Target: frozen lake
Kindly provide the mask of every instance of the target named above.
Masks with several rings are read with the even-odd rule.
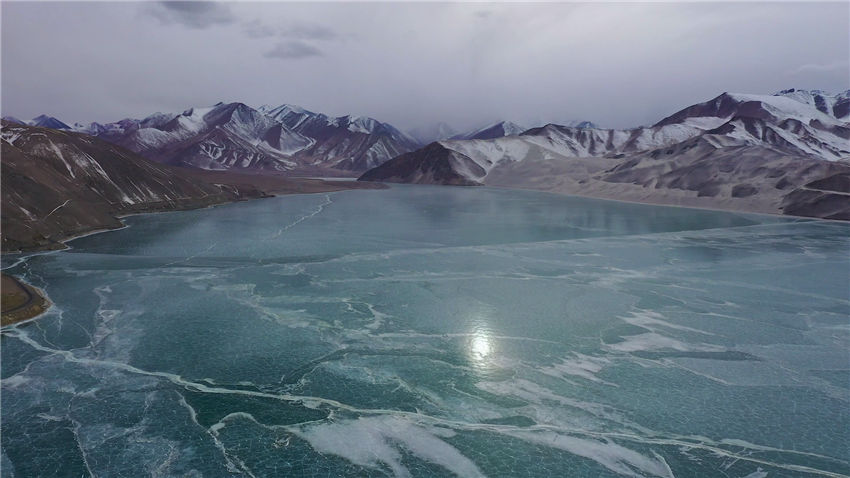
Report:
[[[848,224],[631,204],[499,189],[399,186],[384,190],[279,197],[207,209],[127,218],[129,228],[74,240],[72,250],[30,257],[9,270],[46,291],[56,306],[35,322],[2,330],[2,476],[571,476],[687,476],[762,477],[850,475],[850,232]]]

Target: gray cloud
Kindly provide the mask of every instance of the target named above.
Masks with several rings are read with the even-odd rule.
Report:
[[[202,29],[215,25],[234,23],[236,19],[228,4],[206,1],[162,1],[146,5],[145,12],[164,23],[175,23],[184,25],[191,28]]]
[[[788,72],[789,75],[796,75],[809,73],[828,72],[838,71],[850,74],[850,63],[846,60],[838,60],[826,63],[810,63],[802,65]]]
[[[337,39],[338,35],[331,29],[319,24],[311,23],[293,23],[287,26],[273,26],[265,23],[258,19],[243,23],[243,32],[250,38],[265,38],[274,37],[289,38],[297,40],[311,40],[324,41]]]
[[[281,30],[281,36],[315,40],[331,40],[337,38],[337,34],[332,30],[319,24],[301,23],[297,23]]]
[[[850,4],[805,2],[506,3],[326,2],[256,2],[153,4],[130,2],[3,2],[0,28],[2,113],[26,119],[46,112],[68,123],[143,117],[156,111],[177,112],[222,101],[240,101],[251,105],[291,103],[322,113],[367,115],[403,128],[443,121],[461,130],[504,118],[525,125],[588,119],[608,127],[628,127],[653,123],[686,106],[710,99],[725,91],[766,94],[792,87],[838,92],[849,89],[846,59],[850,57]]]
[[[243,25],[243,33],[250,38],[266,38],[276,36],[280,33],[280,29],[277,27],[265,24],[260,19],[256,19],[249,22],[245,22]]]
[[[291,40],[278,43],[272,50],[263,54],[268,58],[293,59],[300,59],[317,56],[322,56],[323,54],[321,50],[314,46],[305,42],[298,40]]]

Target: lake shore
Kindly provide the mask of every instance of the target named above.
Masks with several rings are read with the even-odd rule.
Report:
[[[132,215],[182,210],[190,210],[249,200],[269,198],[281,195],[323,193],[357,189],[383,189],[388,187],[382,184],[351,181],[337,181],[315,178],[285,178],[277,176],[242,175],[242,179],[237,175],[212,171],[199,172],[206,180],[212,182],[220,180],[222,186],[243,189],[249,186],[260,191],[260,195],[227,201],[191,204],[176,208],[169,204],[153,204],[142,207],[130,214],[114,215],[116,222],[114,226],[95,225],[75,231],[57,231],[51,242],[47,244],[34,242],[16,251],[3,251],[3,254],[16,254],[32,252],[46,252],[68,249],[66,242],[90,235],[121,229],[126,226],[121,219]],[[49,309],[51,303],[48,297],[43,291],[24,282],[11,274],[2,273],[2,320],[0,326],[6,326],[36,318]]]
[[[6,326],[31,319],[36,317],[48,310],[51,304],[42,290],[25,283],[10,275],[3,273],[0,285],[2,292],[2,316],[0,319],[0,326]]]
[[[15,249],[6,248],[8,243],[4,242],[3,254],[24,253],[67,249],[65,242],[91,234],[118,229],[125,227],[120,218],[138,214],[197,209],[241,201],[274,197],[279,195],[323,193],[354,189],[382,189],[388,187],[382,184],[347,181],[337,181],[321,179],[291,178],[275,175],[244,174],[222,171],[190,170],[187,174],[191,174],[201,181],[218,186],[221,190],[229,193],[214,197],[192,198],[178,203],[172,202],[142,203],[128,210],[113,212],[107,221],[93,221],[81,224],[71,230],[56,228],[50,230],[48,240],[32,235],[16,234]],[[8,234],[16,232],[16,224],[3,224]],[[21,223],[18,228],[28,226]]]
[[[686,194],[665,196],[661,195],[657,196],[649,195],[643,196],[638,193],[619,195],[601,192],[549,189],[541,189],[530,187],[488,185],[487,187],[502,189],[529,191],[565,196],[652,206],[658,206],[746,214],[754,214],[774,216],[781,218],[812,220],[845,223],[849,221],[842,219],[830,219],[818,217],[789,214],[784,214],[781,210],[758,204],[753,208],[751,203],[745,204],[741,202],[731,201],[713,201]]]

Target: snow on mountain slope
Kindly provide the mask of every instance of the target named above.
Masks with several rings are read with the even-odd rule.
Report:
[[[72,127],[54,117],[42,114],[28,121],[24,121],[12,116],[3,116],[2,119],[10,123],[25,125],[36,126],[62,130],[71,130]]]
[[[63,122],[53,117],[42,114],[32,119],[28,124],[35,126],[57,129],[69,130],[72,128]]]
[[[148,208],[172,209],[182,207],[207,205],[232,199],[231,193],[211,184],[195,181],[182,171],[152,162],[115,145],[84,134],[31,126],[9,124],[4,122],[2,126],[2,206],[3,250],[15,250],[21,247],[46,246],[55,241],[54,237],[68,235],[97,228],[118,227],[121,223],[112,215],[140,211]]]
[[[425,145],[435,141],[444,140],[448,139],[459,134],[459,132],[445,122],[438,122],[433,124],[416,128],[409,131],[408,134],[421,144]]]
[[[506,136],[519,135],[528,128],[509,121],[501,121],[469,132],[456,135],[450,138],[457,140],[484,139],[492,139]]]
[[[2,120],[10,123],[17,124],[25,125],[27,124],[25,121],[21,120],[16,117],[12,116],[4,116],[3,115]]]
[[[582,120],[573,120],[571,121],[567,121],[559,124],[570,127],[581,128],[591,128],[600,129],[601,127],[595,123],[590,121]]]
[[[181,114],[155,113],[142,120],[126,120],[113,124],[108,128],[89,128],[89,132],[153,159],[165,163],[211,169],[253,168],[285,171],[294,168],[296,164],[290,160],[290,156],[312,145],[314,141],[295,132],[262,113],[241,103],[219,103],[209,107],[188,109]]]
[[[202,207],[238,199],[266,197],[270,194],[293,192],[313,192],[349,189],[351,183],[291,179],[276,175],[239,174],[227,171],[209,171],[165,165],[150,160],[119,146],[84,133],[52,129],[12,123],[4,120],[0,126],[0,141],[2,210],[0,226],[3,252],[10,251],[64,247],[59,242],[71,236],[100,229],[121,227],[122,223],[116,216],[133,213]]]
[[[277,107],[264,107],[265,114],[294,131],[313,140],[312,145],[298,152],[293,159],[315,166],[329,167],[341,170],[364,171],[398,155],[416,149],[421,145],[418,141],[389,124],[381,122],[373,118],[351,115],[335,117],[313,112],[294,105],[284,104]]]
[[[821,90],[811,90],[795,89],[791,88],[777,92],[772,96],[781,96],[789,98],[801,103],[807,104],[813,106],[822,113],[842,121],[850,121],[850,89],[835,95],[830,94]]]
[[[838,174],[850,175],[850,125],[819,110],[812,94],[784,96],[724,94],[715,99],[686,108],[649,127],[620,130],[549,125],[529,130],[520,135],[489,139],[441,141],[389,161],[365,173],[360,179],[378,181],[521,187],[620,199],[768,212],[793,211],[797,214],[850,219],[850,192],[810,190],[805,184]]]
[[[553,125],[532,129],[518,136],[508,136],[489,139],[459,140],[442,141],[439,143],[448,149],[459,152],[477,164],[486,173],[482,176],[469,177],[481,181],[492,168],[502,163],[522,161],[529,158],[553,160],[578,157],[594,157],[642,151],[673,145],[704,133],[709,129],[721,125],[723,121],[718,119],[714,121],[706,121],[627,130],[618,130],[568,127]]]
[[[742,94],[730,94],[731,98],[743,104],[751,102],[756,103],[761,103],[763,109],[770,113],[778,119],[784,119],[791,118],[808,123],[815,120],[823,122],[826,124],[841,124],[838,120],[830,114],[819,110],[815,105],[799,101],[795,98],[785,96]]]
[[[815,122],[815,126],[811,126],[805,122],[797,119],[788,118],[776,123],[760,119],[737,117],[708,132],[713,136],[722,135],[726,139],[735,139],[749,145],[756,145],[775,148],[795,154],[806,155],[826,160],[839,160],[850,158],[850,126],[822,126]]]
[[[364,171],[398,155],[419,148],[421,143],[392,126],[369,117],[355,116],[330,117],[293,105],[265,106],[255,109],[241,103],[219,103],[208,107],[187,109],[181,113],[155,113],[141,120],[129,118],[111,123],[75,124],[73,128],[58,120],[44,115],[24,124],[32,124],[84,133],[123,146],[148,158],[163,163],[207,169],[250,169],[325,175],[351,174],[347,171]],[[13,123],[19,120],[9,117]]]
[[[771,95],[763,95],[732,93],[724,93],[711,100],[685,108],[658,122],[655,126],[683,123],[686,119],[707,118],[725,118],[742,117],[764,119],[776,122],[786,119],[793,119],[807,123],[817,122],[823,125],[832,126],[846,125],[846,119],[818,109],[819,98],[831,98],[828,102],[824,100],[823,109],[830,111],[826,106],[830,105],[834,106],[847,98],[847,92],[834,96],[804,93],[799,90],[782,90],[790,93]]]

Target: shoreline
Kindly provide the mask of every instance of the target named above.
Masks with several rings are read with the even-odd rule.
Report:
[[[233,203],[297,194],[321,194],[366,188],[335,188],[331,187],[327,190],[303,192],[295,191],[276,191],[266,196],[240,199],[207,205],[197,208],[175,209],[164,209],[136,212],[113,216],[121,222],[121,226],[112,228],[98,228],[59,239],[54,244],[61,245],[61,248],[46,248],[3,252],[4,255],[29,254],[16,262],[0,269],[2,271],[15,267],[31,256],[54,253],[73,249],[69,242],[92,235],[130,228],[122,219],[133,216],[202,209],[210,209]],[[577,198],[607,201],[658,207],[671,207],[738,214],[761,215],[792,220],[823,221],[832,223],[849,224],[848,221],[815,217],[790,215],[774,212],[753,211],[738,209],[697,206],[604,197],[529,188],[501,186],[484,185],[481,187],[502,190],[525,191]],[[28,292],[31,296],[24,306],[2,312],[2,324],[0,328],[22,324],[37,318],[49,310],[53,304],[45,292],[14,275],[2,272],[5,287],[9,280],[14,281],[20,289]],[[367,189],[377,189],[390,188],[397,184],[406,185],[410,183],[371,182],[372,187]],[[454,186],[452,185],[429,184],[428,186]],[[337,183],[345,183],[351,181],[333,181]],[[6,291],[2,291],[5,297]]]
[[[846,224],[850,224],[850,221],[817,217],[813,216],[804,216],[785,214],[778,212],[756,211],[741,209],[686,205],[657,202],[642,201],[634,199],[617,199],[609,197],[586,195],[530,188],[487,185],[481,187],[508,190],[529,191],[578,198],[599,200],[650,206],[669,207],[731,213],[762,215],[778,218],[801,219],[812,221],[822,221]]]
[[[398,185],[428,186],[441,187],[484,188],[503,190],[525,191],[577,198],[598,200],[659,207],[669,207],[731,213],[761,215],[778,218],[797,219],[845,224],[850,224],[850,220],[824,218],[822,217],[785,214],[776,210],[771,211],[761,210],[750,210],[740,207],[730,208],[689,205],[647,200],[619,198],[599,195],[582,194],[577,192],[563,192],[555,190],[541,189],[529,187],[493,185],[492,184],[466,185],[421,183],[388,182],[375,181],[389,186]]]
[[[214,203],[184,207],[162,208],[154,206],[149,210],[128,211],[124,213],[111,215],[121,224],[114,227],[102,227],[102,225],[93,225],[91,229],[78,231],[68,235],[60,233],[48,244],[43,246],[36,245],[15,250],[3,250],[2,255],[10,255],[54,252],[68,249],[67,242],[94,234],[122,229],[128,226],[121,219],[128,217],[145,214],[153,214],[213,208],[218,206],[240,202],[271,198],[283,195],[328,193],[348,190],[371,189],[382,189],[388,187],[382,183],[370,182],[329,181],[300,178],[295,180],[295,188],[291,189],[284,187],[279,188],[271,187],[264,191],[260,191],[263,195],[242,197]],[[312,185],[319,186],[311,190],[304,190],[303,186],[310,186]]]
[[[2,273],[2,293],[4,304],[10,300],[14,300],[11,295],[25,296],[26,301],[1,312],[0,317],[0,330],[7,327],[27,323],[40,317],[52,307],[53,303],[45,292],[15,275],[4,272],[15,267],[32,256],[55,253],[72,249],[68,243],[74,240],[97,234],[125,229],[131,227],[122,220],[133,216],[204,209],[209,209],[235,203],[298,194],[325,194],[358,189],[384,189],[389,187],[380,183],[360,183],[360,187],[347,187],[336,184],[328,184],[324,181],[310,180],[310,183],[324,183],[328,188],[311,191],[284,190],[268,191],[265,196],[243,198],[206,205],[195,208],[157,209],[113,216],[122,224],[117,227],[97,227],[91,230],[77,233],[57,239],[50,245],[62,247],[46,247],[14,251],[3,251],[2,255],[21,255],[18,261],[0,269]]]
[[[39,317],[51,308],[52,304],[44,291],[12,275],[3,273],[2,278],[2,314],[0,314],[0,327],[4,328],[8,326],[20,324]]]

